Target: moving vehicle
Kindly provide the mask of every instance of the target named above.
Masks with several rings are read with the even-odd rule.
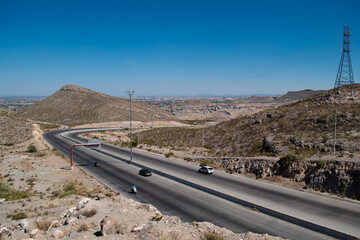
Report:
[[[135,193],[137,193],[137,189],[135,185],[134,184],[131,188],[131,193],[137,194]]]
[[[212,167],[208,166],[202,166],[198,171],[199,173],[212,174],[214,171]]]
[[[151,176],[152,174],[150,170],[148,169],[141,169],[139,172],[140,175],[145,176]]]

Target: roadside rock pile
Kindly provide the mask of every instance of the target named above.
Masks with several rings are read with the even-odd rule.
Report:
[[[82,198],[78,197],[80,200],[77,205],[68,209],[58,216],[52,217],[38,217],[3,223],[0,226],[0,239],[50,239],[96,239],[100,238],[111,239],[145,239],[149,240],[162,239],[204,239],[204,236],[219,237],[215,239],[258,239],[279,240],[283,238],[269,236],[268,234],[260,234],[250,233],[236,234],[229,230],[215,226],[214,224],[207,222],[182,223],[178,217],[164,216],[153,206],[148,204],[142,204],[129,199],[124,199],[120,197],[106,198],[98,200],[87,198]]]

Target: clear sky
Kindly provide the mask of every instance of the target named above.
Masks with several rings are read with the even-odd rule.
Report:
[[[125,90],[135,90],[136,96],[217,94],[215,95],[282,94],[289,90],[316,89],[328,89],[333,88],[341,55],[343,26],[350,26],[351,54],[355,83],[360,81],[360,0],[255,0],[251,1],[233,0],[166,0],[162,1],[152,0],[83,0],[30,0],[0,0],[0,96],[49,96],[65,84],[74,84],[115,96],[125,96]]]

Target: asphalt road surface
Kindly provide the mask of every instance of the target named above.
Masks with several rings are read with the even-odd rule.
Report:
[[[211,175],[206,175],[197,173],[198,166],[173,159],[169,159],[159,155],[137,150],[133,150],[133,161],[129,165],[129,150],[111,145],[102,143],[101,149],[90,149],[86,147],[77,147],[74,153],[74,162],[79,166],[108,186],[125,196],[141,202],[151,203],[163,213],[169,215],[176,215],[184,221],[208,221],[220,226],[228,228],[235,232],[244,232],[249,231],[268,234],[293,239],[329,239],[329,235],[337,237],[347,237],[351,236],[360,237],[360,204],[354,201],[322,196],[317,194],[312,194],[270,184],[265,182],[228,174],[218,171]],[[77,135],[83,130],[76,130],[69,137],[68,132],[57,131],[44,134],[44,138],[53,146],[68,157],[71,144],[86,143],[87,140]],[[143,167],[150,168],[154,172],[151,177],[139,176],[138,171]],[[136,195],[129,193],[132,184],[136,184],[138,191]],[[98,161],[98,167],[94,167],[94,161]],[[327,233],[324,235],[318,232]]]

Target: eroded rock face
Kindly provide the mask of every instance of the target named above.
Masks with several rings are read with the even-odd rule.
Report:
[[[101,230],[101,234],[102,236],[113,235],[117,233],[117,220],[113,218],[106,218],[102,219],[100,224]]]
[[[353,198],[360,199],[360,163],[352,162],[330,161],[324,162],[324,166],[320,166],[318,161],[295,161],[286,169],[282,169],[279,163],[275,160],[255,159],[235,159],[220,158],[212,160],[213,163],[223,168],[230,173],[241,173],[239,174],[250,173],[263,178],[279,175],[283,177],[292,179],[298,182],[303,182],[310,188],[343,195]]]

